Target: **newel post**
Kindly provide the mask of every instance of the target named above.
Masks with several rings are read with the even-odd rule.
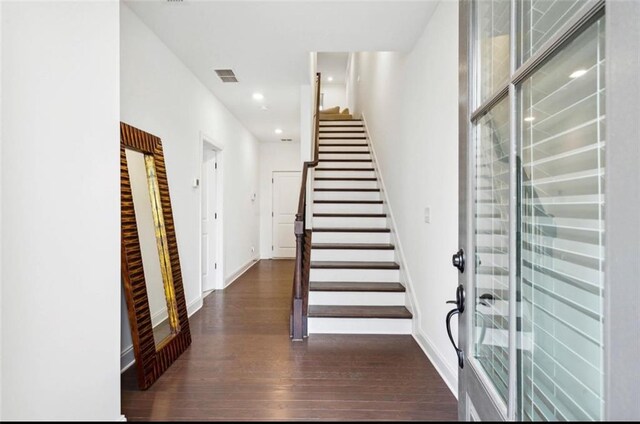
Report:
[[[304,222],[303,217],[296,216],[296,220],[294,224],[294,229],[296,240],[296,258],[294,278],[294,294],[292,316],[292,340],[303,340],[304,335],[303,324],[303,299],[302,290],[303,268],[304,244]]]

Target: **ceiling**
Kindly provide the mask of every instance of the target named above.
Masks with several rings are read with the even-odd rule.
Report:
[[[317,71],[321,73],[323,79],[322,83],[341,84],[345,84],[346,80],[346,71],[349,57],[349,53],[344,52],[338,53],[318,52],[317,59]],[[328,81],[328,78],[332,78],[332,81]]]
[[[164,0],[146,1],[124,0],[125,4],[133,10],[140,18],[249,130],[262,141],[272,141],[287,138],[300,139],[300,85],[309,84],[309,52],[387,51],[409,51],[422,33],[437,4],[436,0],[424,1],[208,1],[186,0],[181,2]],[[233,69],[240,83],[222,83],[213,69]],[[254,92],[263,93],[264,100],[258,101],[251,99]],[[275,128],[282,128],[283,134],[274,133]]]

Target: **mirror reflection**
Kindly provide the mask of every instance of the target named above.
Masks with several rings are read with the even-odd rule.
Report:
[[[125,150],[138,233],[150,312],[150,317],[153,328],[156,350],[160,349],[171,337],[179,331],[179,327],[173,282],[163,215],[154,159],[152,155],[147,155],[131,149]]]

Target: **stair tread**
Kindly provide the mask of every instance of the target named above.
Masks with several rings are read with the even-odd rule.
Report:
[[[371,154],[367,151],[319,151],[319,154],[355,154],[366,155]]]
[[[312,249],[326,249],[349,250],[394,250],[395,248],[394,244],[384,243],[314,243],[312,245]]]
[[[404,286],[400,283],[376,282],[329,282],[319,281],[313,282],[313,281],[309,283],[310,291],[320,291],[343,292],[405,292],[406,290]]]
[[[308,317],[329,318],[382,318],[405,319],[412,319],[412,314],[405,306],[359,306],[309,305]]]
[[[378,188],[325,188],[314,188],[314,191],[327,191],[348,192],[378,192],[381,190]]]
[[[377,181],[377,178],[373,177],[316,177],[315,180],[318,181]]]
[[[318,159],[319,162],[372,162],[372,160],[370,159]]]
[[[319,147],[368,147],[368,143],[321,143],[320,142]]]
[[[364,129],[352,131],[334,130],[325,130],[321,128],[319,132],[320,133],[349,133],[358,134],[366,132],[364,130]],[[351,126],[349,127],[353,127],[355,126]],[[326,126],[329,127],[331,126]]]
[[[383,204],[383,200],[314,200],[314,203],[323,204]]]
[[[367,172],[374,171],[374,168],[315,168],[315,171],[348,171]]]
[[[332,217],[353,218],[385,218],[387,215],[383,213],[314,213],[313,216],[316,217]]]
[[[329,227],[315,227],[311,230],[314,232],[372,232],[377,233],[382,232],[390,232],[390,228],[351,228]]]
[[[399,265],[395,262],[379,261],[312,261],[310,265],[311,268],[320,269],[389,269],[394,270],[399,269]]]

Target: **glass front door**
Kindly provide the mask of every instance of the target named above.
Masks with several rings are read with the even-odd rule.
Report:
[[[466,74],[460,80],[468,95],[460,114],[461,184],[460,244],[465,250],[467,267],[458,279],[467,296],[459,322],[459,347],[463,352],[460,373],[460,419],[543,420],[598,420],[604,418],[604,346],[605,222],[606,180],[605,93],[606,35],[604,2],[541,0],[479,0],[461,3],[461,21]]]

